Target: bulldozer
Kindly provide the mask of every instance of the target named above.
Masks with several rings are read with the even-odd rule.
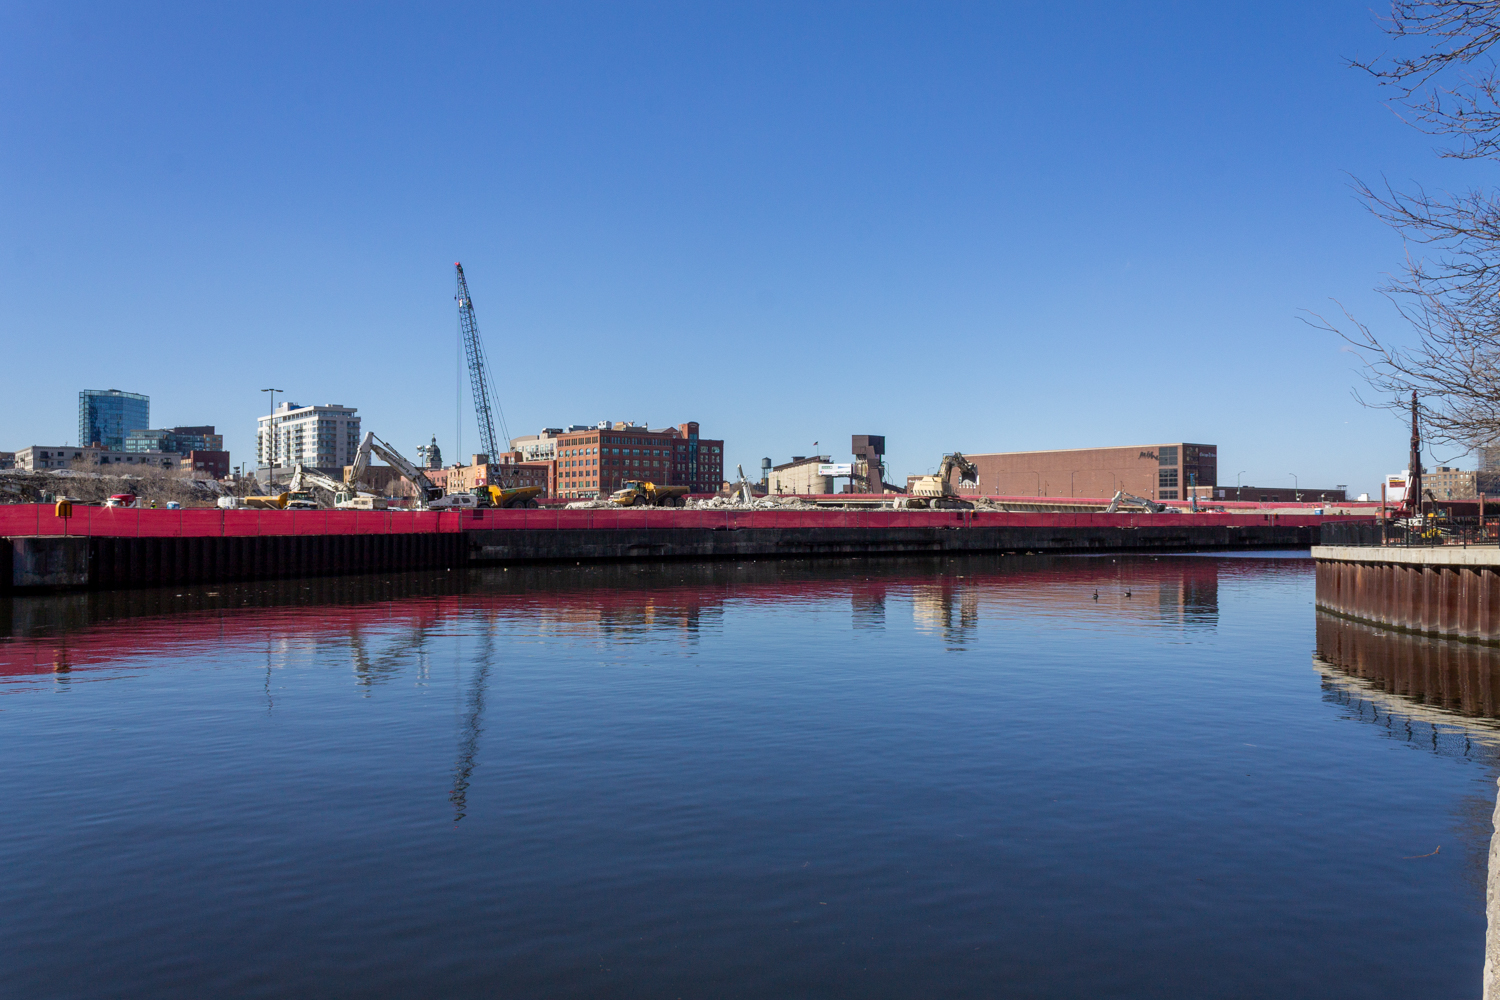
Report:
[[[958,451],[944,456],[937,474],[914,478],[907,496],[897,498],[892,505],[898,509],[973,509],[973,503],[959,496],[949,480],[955,468],[959,473],[960,482],[978,483],[978,468]]]
[[[613,503],[622,507],[643,506],[670,507],[684,507],[689,486],[667,486],[645,481],[624,481],[620,489],[610,495],[609,500]]]

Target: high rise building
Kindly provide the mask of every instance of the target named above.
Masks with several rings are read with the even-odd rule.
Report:
[[[343,467],[352,463],[359,445],[360,421],[355,408],[339,404],[305,405],[288,401],[278,405],[272,415],[258,417],[257,466],[261,469],[276,467],[289,469],[297,464],[325,471],[329,475],[342,475]]]
[[[79,446],[85,447],[96,444],[113,451],[124,451],[126,438],[130,431],[149,428],[149,396],[111,389],[107,390],[84,390],[79,393]]]

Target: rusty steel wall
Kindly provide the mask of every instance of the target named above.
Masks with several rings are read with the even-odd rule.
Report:
[[[1316,603],[1322,609],[1390,627],[1432,635],[1500,641],[1500,567],[1383,562],[1373,557],[1369,560],[1318,560],[1316,566]]]

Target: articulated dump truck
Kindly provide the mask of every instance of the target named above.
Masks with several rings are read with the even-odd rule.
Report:
[[[643,506],[670,507],[684,507],[686,502],[686,494],[690,491],[688,486],[669,486],[640,481],[627,481],[622,484],[622,488],[609,496],[611,502],[622,507]]]

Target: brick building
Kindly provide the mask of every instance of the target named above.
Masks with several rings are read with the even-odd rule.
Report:
[[[643,480],[669,485],[687,485],[691,492],[716,492],[723,483],[723,440],[701,439],[696,421],[661,430],[631,424],[603,422],[591,427],[576,425],[554,435],[555,451],[549,488],[551,495],[567,498],[594,498],[614,492],[625,480]]]
[[[462,493],[481,486],[494,486],[504,489],[539,486],[549,490],[543,496],[550,495],[551,462],[524,462],[517,451],[493,458],[484,454],[474,454],[469,466],[452,466],[446,472],[444,487],[448,493]]]
[[[979,468],[978,494],[986,495],[1106,498],[1120,490],[1152,500],[1178,501],[1187,497],[1189,484],[1199,487],[1217,487],[1217,448],[1213,445],[1180,442],[1168,444],[1013,453],[965,454]]]

